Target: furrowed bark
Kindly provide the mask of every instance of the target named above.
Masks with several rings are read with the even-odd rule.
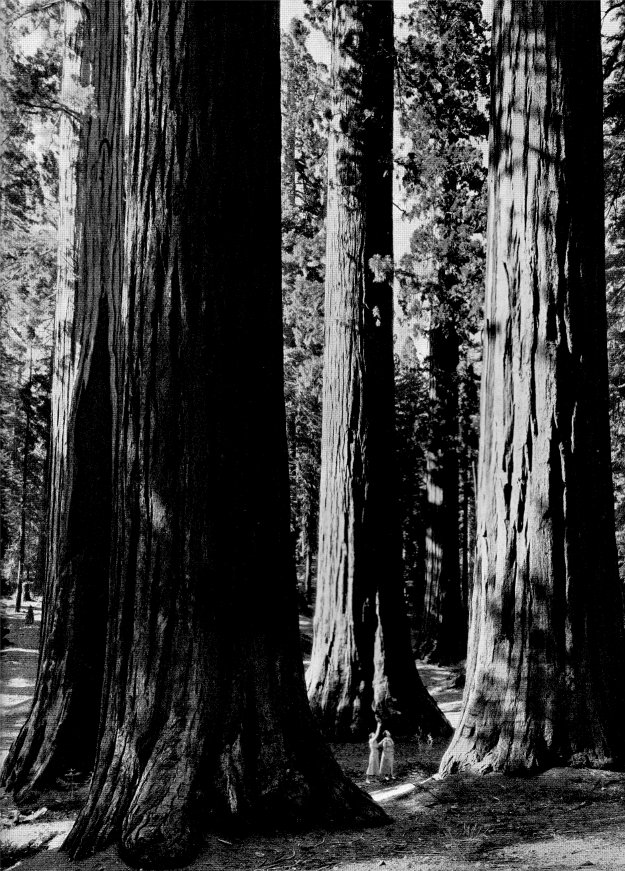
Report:
[[[199,847],[211,822],[279,826],[342,822],[381,822],[386,815],[344,776],[315,729],[306,700],[299,644],[295,577],[289,532],[289,507],[282,368],[280,201],[279,37],[277,4],[166,2],[145,0],[134,7],[131,83],[134,99],[130,123],[127,234],[128,269],[123,305],[126,357],[116,490],[118,505],[101,742],[88,800],[64,846],[77,858],[117,840],[125,857],[143,867],[180,864]]]
[[[327,735],[335,739],[362,739],[374,726],[374,711],[393,732],[447,734],[450,726],[424,688],[414,664],[403,595],[395,465],[393,455],[394,423],[393,319],[392,279],[383,269],[372,270],[371,257],[386,263],[392,256],[393,9],[391,2],[337,2],[332,12],[332,125],[329,146],[322,454],[317,595],[312,656],[307,678],[310,704]]]
[[[514,2],[498,0],[494,15],[488,264],[477,505],[477,547],[466,687],[460,724],[440,767],[443,774],[459,769],[527,771],[562,763],[609,767],[622,763],[625,732],[623,610],[617,569],[609,443],[604,264],[600,15],[599,2]]]
[[[72,110],[62,114],[60,122],[60,215],[52,391],[50,473],[50,504],[47,523],[47,555],[39,665],[32,710],[9,754],[2,773],[2,784],[22,795],[71,769],[87,774],[95,757],[104,657],[112,483],[113,372],[111,355],[121,295],[122,183],[121,138],[122,132],[123,28],[119,3],[65,3],[65,39],[61,101]]]

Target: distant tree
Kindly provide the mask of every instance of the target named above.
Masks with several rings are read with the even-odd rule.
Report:
[[[393,13],[392,2],[337,2],[332,5],[332,121],[329,145],[323,415],[318,574],[312,657],[307,677],[310,704],[328,736],[335,738],[360,738],[370,730],[377,712],[394,731],[448,734],[450,726],[425,689],[415,668],[405,608],[401,561],[401,543],[394,450],[394,419],[393,296],[389,265],[392,254]]]
[[[293,18],[288,32],[281,35],[282,123],[282,225],[285,388],[290,477],[292,489],[292,526],[297,545],[303,589],[309,602],[312,597],[313,561],[316,549],[321,442],[321,381],[323,350],[323,294],[325,231],[325,189],[327,138],[324,126],[329,97],[326,67],[314,61],[305,45],[309,31],[301,21]]]
[[[117,514],[100,746],[87,802],[65,844],[73,856],[82,856],[116,839],[133,863],[165,866],[179,863],[200,845],[207,825],[219,821],[273,825],[384,820],[385,813],[343,775],[315,728],[304,691],[291,549],[283,387],[280,282],[280,154],[278,6],[274,3],[175,3],[147,0],[135,4],[130,41],[132,103],[128,160],[123,392],[116,490]]]
[[[400,513],[402,527],[404,582],[409,613],[413,628],[415,623],[415,612],[420,611],[423,595],[424,566],[423,562],[425,537],[423,504],[424,500],[425,465],[425,450],[429,437],[429,404],[427,384],[427,371],[416,353],[413,341],[410,337],[396,357],[395,386],[395,413]]]
[[[49,421],[49,364],[52,330],[56,219],[54,182],[49,169],[54,167],[53,116],[43,104],[43,94],[54,94],[58,84],[58,10],[52,9],[43,16],[29,15],[18,18],[18,4],[12,0],[3,3],[0,45],[0,115],[2,131],[0,138],[0,361],[0,553],[3,580],[12,586],[27,576],[40,588],[38,555],[45,514],[42,510]],[[36,29],[39,48],[32,54],[23,53]]]
[[[114,396],[111,389],[116,377],[109,341],[116,333],[121,298],[123,78],[123,22],[120,4],[77,4],[67,1],[64,11],[65,40],[61,94],[60,208],[52,402],[50,481],[46,570],[39,666],[32,710],[11,749],[2,772],[3,785],[22,794],[72,769],[87,774],[95,756],[104,663],[111,519]]]
[[[428,427],[425,446],[425,477],[421,518],[424,583],[417,586],[417,647],[419,654],[444,663],[464,657],[468,622],[467,582],[469,502],[475,497],[472,491],[471,411],[466,400],[473,395],[471,358],[483,295],[485,208],[482,149],[488,129],[484,108],[488,63],[481,0],[415,0],[403,20],[398,41],[398,98],[401,128],[405,143],[398,160],[402,167],[407,214],[418,221],[409,252],[403,259],[401,299],[405,317],[419,325],[427,337]]]
[[[610,33],[605,39],[604,65],[605,87],[604,110],[604,141],[606,180],[606,224],[607,234],[606,265],[608,323],[608,344],[610,368],[610,395],[612,438],[612,460],[615,490],[617,541],[621,579],[625,583],[625,317],[625,174],[622,169],[625,164],[625,6],[612,2],[613,12],[603,20],[609,25]]]
[[[525,771],[559,763],[609,767],[624,759],[625,717],[623,610],[617,571],[609,442],[604,259],[600,13],[599,2],[517,2],[500,0],[494,6],[487,285],[478,472],[477,547],[466,687],[460,722],[440,766],[443,774],[459,769]]]
[[[30,396],[26,395],[24,404],[25,408],[25,423],[21,464],[21,497],[18,565],[17,570],[15,611],[20,612],[22,603],[24,576],[24,569],[26,553],[26,519],[29,507],[28,496],[28,489],[30,458],[33,440],[32,432],[33,428],[32,411],[31,407]],[[28,393],[29,395],[32,380],[32,348],[31,350],[28,383]]]

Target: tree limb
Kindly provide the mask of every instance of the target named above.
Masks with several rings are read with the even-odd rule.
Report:
[[[65,2],[66,0],[50,0],[50,2],[33,2],[22,11],[7,21],[7,26],[10,26],[20,19],[30,14],[44,11]],[[80,0],[67,0],[77,6],[84,9],[88,12],[88,5]]]
[[[59,111],[63,112],[77,121],[80,121],[80,114],[71,109],[66,105],[55,100],[48,103],[37,103],[25,100],[17,100],[16,103],[21,106],[30,108],[41,111]]]

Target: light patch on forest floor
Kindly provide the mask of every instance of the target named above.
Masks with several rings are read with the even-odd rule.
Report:
[[[21,612],[15,613],[15,599],[3,598],[0,602],[0,608],[3,620],[8,628],[8,646],[3,648],[0,653],[0,767],[3,763],[11,745],[28,714],[33,697],[38,659],[38,648],[41,614],[41,598],[36,598],[29,602],[23,603]],[[33,606],[35,623],[29,626],[24,622],[29,604]]]
[[[423,662],[417,661],[418,671],[424,683],[453,727],[456,728],[460,719],[462,696],[462,689],[454,685],[459,669],[449,669]]]

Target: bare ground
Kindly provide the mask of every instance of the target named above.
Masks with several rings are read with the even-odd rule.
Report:
[[[345,771],[382,803],[393,821],[383,828],[299,833],[248,834],[235,839],[230,833],[207,833],[206,847],[188,871],[251,871],[257,869],[315,871],[370,871],[384,867],[388,871],[434,871],[438,869],[539,869],[543,870],[591,868],[612,871],[625,870],[625,774],[581,769],[553,769],[533,778],[457,775],[442,781],[433,778],[444,748],[444,743],[397,742],[397,780],[392,784],[365,784],[364,777],[368,748],[351,744],[334,745],[334,752]],[[17,809],[10,796],[0,795],[3,828],[0,833],[6,870],[19,860],[22,871],[120,871],[127,868],[114,847],[82,862],[72,862],[58,849],[83,800],[87,784],[59,781],[57,790],[37,796],[37,800]],[[37,634],[18,624],[22,618],[10,614],[12,647],[2,654],[2,754],[26,714],[33,683],[36,655],[17,652],[29,650]],[[456,672],[419,663],[421,674],[453,723],[457,718],[462,690],[454,685]]]

